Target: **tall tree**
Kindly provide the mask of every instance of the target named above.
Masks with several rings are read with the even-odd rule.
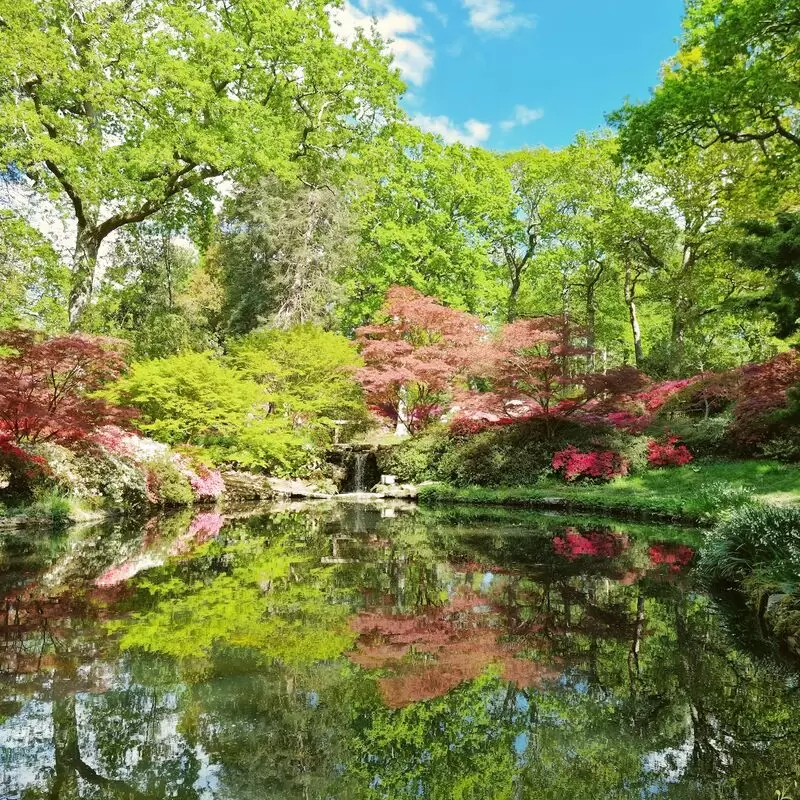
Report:
[[[284,329],[294,324],[316,323],[330,325],[337,302],[342,299],[341,276],[355,249],[352,226],[341,192],[327,185],[310,186],[299,182],[286,182],[270,176],[242,189],[228,201],[221,219],[218,245],[212,252],[212,257],[218,264],[225,299],[223,311],[228,329],[236,333],[245,333],[265,323]]]
[[[631,155],[646,161],[657,150],[664,154],[681,150],[692,145],[706,148],[716,143],[738,143],[757,142],[780,170],[792,170],[800,161],[800,128],[798,121],[800,97],[800,7],[794,0],[688,0],[680,51],[665,66],[661,84],[648,102],[638,105],[628,103],[611,117],[620,125],[623,148]]]
[[[679,159],[659,162],[647,169],[653,192],[652,203],[667,206],[677,221],[678,233],[675,248],[664,253],[649,283],[649,296],[661,302],[669,321],[669,329],[662,342],[661,367],[671,374],[708,369],[711,365],[690,358],[691,340],[735,309],[739,309],[750,297],[763,291],[765,276],[754,270],[734,267],[725,245],[732,224],[753,209],[750,191],[753,161],[750,153],[721,147],[710,151],[690,151]]]
[[[99,247],[115,230],[153,216],[171,200],[184,195],[202,203],[212,192],[210,181],[233,172],[262,174],[289,169],[289,163],[303,157],[321,161],[374,131],[376,118],[393,119],[401,81],[381,50],[381,43],[358,35],[350,47],[337,42],[324,0],[303,0],[288,4],[279,0],[200,0],[78,3],[71,0],[3,0],[0,11],[0,163],[23,171],[42,194],[66,200],[77,228],[69,303],[70,325],[77,327],[93,293]]]
[[[800,328],[800,212],[786,212],[778,215],[775,221],[746,221],[741,224],[741,236],[733,239],[730,246],[733,256],[740,265],[764,270],[774,280],[765,297],[756,302],[775,317],[775,334],[782,338],[788,337]]]
[[[558,233],[558,202],[554,190],[559,179],[560,155],[543,147],[511,154],[501,159],[507,175],[509,197],[507,201],[500,204],[493,218],[489,233],[492,256],[505,272],[505,278],[508,288],[505,312],[506,321],[513,321],[517,315],[523,280],[530,271],[538,254],[548,246]]]
[[[487,221],[505,213],[496,209],[506,201],[507,179],[495,155],[478,148],[467,148],[460,144],[445,145],[442,141],[409,125],[386,126],[378,143],[360,165],[360,174],[351,189],[358,223],[360,247],[357,259],[346,275],[349,324],[358,325],[377,311],[391,285],[407,285],[452,305],[474,311],[493,312],[502,295],[502,285],[495,278],[485,235]]]

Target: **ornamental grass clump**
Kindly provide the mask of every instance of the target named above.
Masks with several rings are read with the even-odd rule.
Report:
[[[800,583],[800,508],[749,505],[738,509],[718,525],[708,537],[701,553],[700,562],[701,569],[712,579],[734,583],[742,583],[756,573],[777,581],[786,580],[795,587]]]

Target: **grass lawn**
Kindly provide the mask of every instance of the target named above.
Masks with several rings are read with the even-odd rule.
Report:
[[[777,505],[800,505],[800,467],[769,461],[754,461],[698,463],[682,467],[654,470],[630,477],[619,478],[605,484],[567,484],[553,480],[546,480],[533,486],[492,488],[476,487],[457,488],[439,484],[423,488],[420,499],[424,502],[455,502],[516,505],[570,507],[582,510],[607,510],[631,514],[698,521],[713,521],[723,510],[744,504],[747,500]]]

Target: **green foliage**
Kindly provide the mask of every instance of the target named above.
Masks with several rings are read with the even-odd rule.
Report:
[[[344,337],[305,325],[288,330],[256,332],[232,345],[230,358],[222,360],[209,353],[190,353],[138,363],[106,393],[115,402],[140,411],[135,423],[142,432],[170,445],[191,445],[205,450],[216,463],[226,463],[288,475],[301,473],[314,464],[317,452],[331,440],[335,420],[347,419],[351,431],[366,426],[366,412],[359,388],[351,375],[360,362],[357,353]]]
[[[687,7],[680,50],[664,67],[661,84],[648,102],[640,105],[627,105],[612,117],[622,125],[622,144],[628,154],[644,161],[657,149],[666,154],[692,147],[708,147],[716,143],[731,142],[746,148],[757,142],[781,173],[792,169],[800,156],[794,118],[800,105],[800,72],[796,34],[800,19],[800,12],[794,0],[692,0]]]
[[[105,271],[98,298],[87,315],[84,325],[93,330],[126,339],[132,343],[131,354],[135,360],[166,357],[188,351],[205,351],[216,347],[217,316],[220,304],[194,252],[186,246],[175,241],[177,219],[163,212],[157,218],[122,231],[111,254],[111,263]]]
[[[306,438],[284,415],[270,414],[269,401],[262,386],[234,367],[225,365],[209,353],[191,353],[134,364],[129,373],[108,390],[107,395],[120,404],[137,409],[141,413],[136,423],[140,430],[158,440],[172,445],[187,444],[206,449],[217,463],[234,463],[244,467],[286,473],[302,470],[309,458]]]
[[[648,434],[655,438],[667,436],[676,436],[682,443],[686,445],[694,456],[699,458],[710,457],[723,457],[731,454],[731,443],[727,435],[728,427],[731,422],[731,416],[727,413],[720,414],[706,418],[697,419],[681,413],[672,414],[666,419],[657,419],[654,424],[648,427]],[[767,455],[768,459],[776,457]]]
[[[148,478],[148,484],[157,494],[162,503],[167,506],[180,506],[193,504],[194,496],[189,479],[183,474],[169,457],[165,457],[147,462]]]
[[[264,399],[261,387],[238,370],[224,365],[210,353],[191,353],[136,363],[129,372],[107,391],[107,396],[119,405],[137,409],[140,415],[135,424],[140,430],[158,440],[170,444],[189,444],[205,446],[232,438],[244,424],[248,417]]]
[[[458,486],[522,486],[535,484],[550,474],[553,453],[569,444],[618,452],[629,462],[632,473],[644,469],[647,461],[646,441],[611,428],[587,426],[574,422],[534,420],[492,428],[474,435],[457,436],[444,427],[434,428],[380,453],[381,471],[399,475],[401,479],[416,482],[431,480],[446,482]]]
[[[68,271],[59,261],[58,255],[44,236],[10,211],[0,209],[0,279],[3,289],[0,299],[0,329],[19,327],[35,328],[51,332],[61,331],[66,325],[66,297],[68,290],[69,276]]]
[[[775,317],[775,334],[782,338],[790,337],[800,326],[800,212],[785,212],[778,215],[776,221],[743,221],[739,227],[740,235],[730,242],[729,247],[737,262],[748,267],[756,266],[772,277],[774,284],[764,297],[757,300],[757,305]]]
[[[345,324],[356,328],[379,310],[387,290],[394,285],[408,286],[438,298],[445,304],[472,311],[490,311],[502,297],[497,284],[505,279],[494,267],[485,233],[486,221],[510,216],[510,182],[498,158],[488,151],[456,144],[450,146],[406,123],[386,126],[365,154],[352,187],[359,245],[357,257],[343,275],[348,299],[344,311]]]
[[[24,512],[27,517],[34,520],[43,519],[48,520],[55,527],[63,527],[69,524],[73,509],[73,501],[59,489],[42,487],[34,493],[34,501],[31,505],[24,508]]]
[[[309,429],[323,441],[329,440],[335,421],[345,421],[342,432],[345,436],[365,428],[368,418],[361,389],[353,375],[363,363],[353,344],[343,336],[308,323],[284,329],[267,329],[254,332],[232,343],[228,362],[264,388],[267,400],[277,413],[291,420],[296,425]]]
[[[378,463],[381,473],[397,475],[401,480],[416,483],[439,479],[439,466],[443,457],[448,451],[450,440],[448,432],[443,428],[432,425],[421,433],[401,443],[379,448],[377,452]]]
[[[701,555],[701,566],[711,578],[739,584],[755,572],[768,576],[774,581],[788,581],[797,589],[800,572],[800,508],[750,505],[739,509],[718,524],[707,540]]]

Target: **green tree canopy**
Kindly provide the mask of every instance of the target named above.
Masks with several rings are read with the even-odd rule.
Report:
[[[639,105],[628,103],[611,117],[620,126],[624,151],[640,160],[647,161],[655,151],[670,153],[693,145],[706,148],[716,143],[758,143],[781,170],[790,170],[800,162],[800,129],[798,122],[800,99],[800,6],[793,0],[689,0],[684,21],[684,31],[679,51],[665,66],[661,84],[648,102]]]
[[[150,0],[134,3],[110,0],[86,5],[63,0],[2,0],[0,16],[0,163],[21,170],[43,194],[66,202],[77,227],[69,309],[71,325],[77,325],[92,295],[99,247],[113,231],[153,215],[175,197],[202,204],[213,191],[210,181],[233,172],[261,174],[292,171],[291,164],[303,158],[313,164],[334,157],[344,146],[351,152],[374,131],[376,115],[392,120],[401,83],[378,42],[359,35],[349,47],[339,42],[331,25],[328,4],[320,0],[286,3],[281,0],[205,0],[201,2]]]

